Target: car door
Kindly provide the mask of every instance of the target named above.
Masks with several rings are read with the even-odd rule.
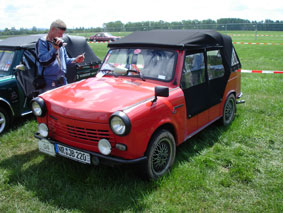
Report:
[[[105,41],[106,39],[104,34],[102,33],[98,35],[100,41]]]
[[[31,50],[24,50],[20,63],[26,68],[23,70],[17,70],[15,74],[16,74],[17,83],[18,85],[20,95],[21,94],[20,98],[21,102],[21,108],[22,114],[25,114],[31,112],[30,106],[30,102],[32,98],[38,95],[38,91],[36,91],[33,85],[33,81],[36,75],[38,62],[36,61],[35,54],[34,50],[29,49]]]
[[[181,86],[184,93],[186,103],[187,115],[188,119],[198,115],[197,122],[198,122],[197,127],[199,128],[204,125],[208,122],[208,112],[204,110],[208,109],[208,85],[206,73],[206,65],[205,67],[206,56],[205,51],[197,51],[193,52],[187,52],[185,58],[182,73],[181,82]]]
[[[212,107],[209,113],[209,120],[213,120],[220,116],[221,112],[220,111],[221,109],[220,104],[222,100],[227,82],[229,77],[229,72],[225,72],[225,68],[223,64],[222,54],[221,53],[221,49],[210,49],[212,50],[207,50],[207,62],[208,84],[208,95],[209,95],[208,99],[209,103],[208,102],[208,107]]]
[[[10,108],[14,115],[19,115],[20,113],[21,94],[18,88],[16,77],[15,77],[13,69],[18,62],[19,61],[19,57],[18,57],[21,53],[21,51],[7,48],[0,50],[0,103],[8,104]]]

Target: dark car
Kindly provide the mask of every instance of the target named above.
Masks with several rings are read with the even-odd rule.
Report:
[[[40,95],[32,101],[33,111],[39,124],[35,137],[39,139],[38,146],[40,151],[53,156],[62,156],[86,164],[98,165],[99,163],[126,164],[139,163],[141,171],[150,179],[155,179],[167,173],[173,165],[176,154],[176,147],[189,139],[217,120],[221,121],[226,126],[232,123],[235,116],[237,99],[241,97],[241,64],[229,36],[223,35],[215,31],[201,30],[155,30],[146,32],[135,32],[120,40],[108,44],[109,50],[100,69],[95,78],[90,78]]]
[[[30,102],[32,98],[38,95],[38,91],[34,88],[32,83],[37,74],[38,63],[35,56],[35,46],[38,39],[45,35],[28,35],[30,36],[11,37],[0,41],[0,134],[8,128],[14,118],[31,113],[31,109]],[[100,60],[94,53],[88,45],[84,37],[65,35],[63,39],[67,43],[66,48],[67,52],[70,57],[75,57],[85,51],[85,61],[82,63],[77,65],[73,64],[68,67],[68,75],[67,73],[68,82],[74,82],[88,77],[95,76],[99,68]]]
[[[120,39],[120,37],[116,36],[114,36],[110,33],[105,32],[103,33],[98,33],[92,36],[90,36],[89,41],[103,41],[101,42],[108,41],[106,42],[112,41],[110,42],[115,41]]]

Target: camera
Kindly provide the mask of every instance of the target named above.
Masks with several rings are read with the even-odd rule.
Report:
[[[53,40],[53,44],[58,45],[56,46],[62,47],[64,43],[64,40],[63,40],[59,38],[54,38]],[[57,40],[61,41],[60,42],[59,45],[56,44]]]

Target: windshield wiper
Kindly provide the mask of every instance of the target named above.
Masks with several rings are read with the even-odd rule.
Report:
[[[142,72],[136,70],[128,69],[127,72],[127,76],[129,72],[133,72],[139,74],[140,78],[144,81],[145,81],[145,79],[142,73]]]
[[[110,73],[114,75],[116,78],[118,76],[117,73],[114,72],[114,70],[108,69],[104,69],[99,71],[103,73],[103,75],[101,77],[107,74],[111,74]]]

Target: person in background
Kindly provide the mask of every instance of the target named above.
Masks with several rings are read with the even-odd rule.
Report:
[[[40,69],[39,67],[40,72],[43,76],[45,81],[45,86],[42,90],[42,92],[67,84],[67,80],[65,75],[67,71],[67,65],[71,63],[82,63],[84,60],[84,54],[80,55],[75,58],[69,58],[66,51],[64,42],[61,38],[66,30],[66,24],[62,20],[58,19],[51,23],[50,29],[47,35],[39,39],[36,46],[36,51],[38,60],[40,64]]]

